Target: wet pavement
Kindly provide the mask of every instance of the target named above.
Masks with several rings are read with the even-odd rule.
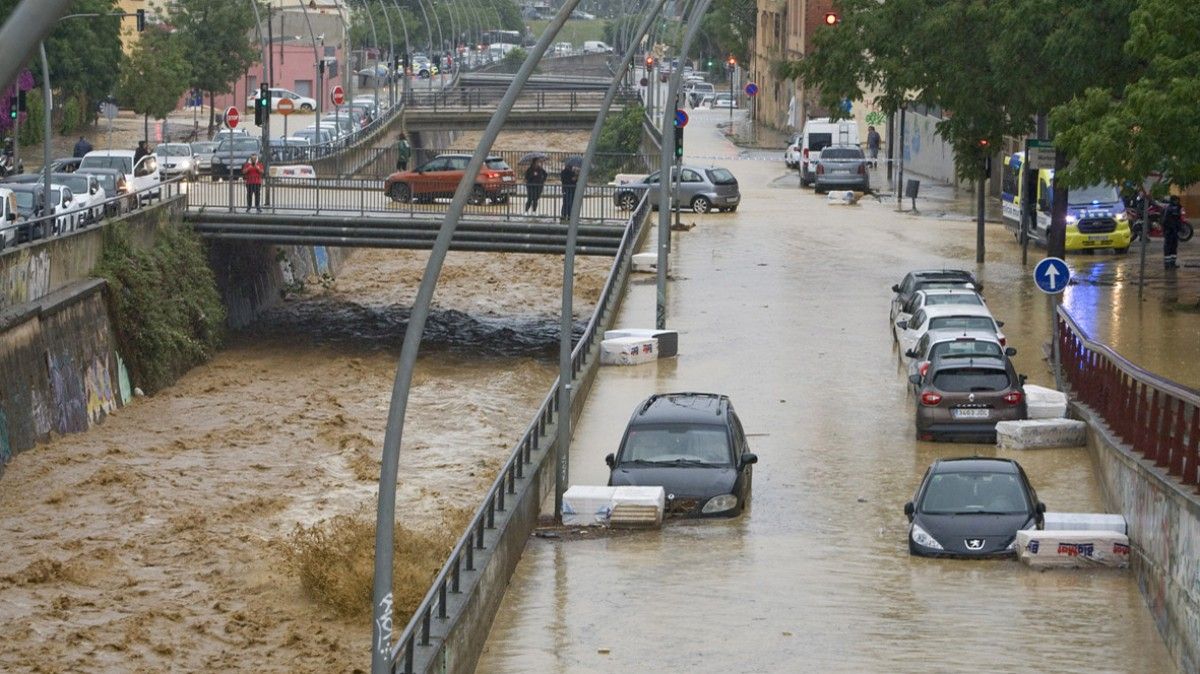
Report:
[[[697,227],[674,235],[668,326],[680,331],[680,356],[651,365],[601,370],[575,433],[571,455],[571,484],[605,484],[604,455],[615,450],[631,410],[650,393],[679,389],[729,393],[759,458],[751,510],[734,521],[671,522],[661,531],[598,540],[530,540],[500,609],[477,671],[490,673],[722,671],[926,672],[930,671],[1175,672],[1131,572],[1106,570],[1035,572],[1012,560],[970,561],[910,558],[902,509],[927,466],[938,457],[973,455],[1017,458],[1051,511],[1104,511],[1087,450],[1000,451],[989,445],[923,443],[914,439],[912,404],[888,327],[889,288],[910,269],[942,266],[975,269],[985,283],[987,300],[1018,352],[1015,365],[1036,384],[1052,385],[1040,348],[1049,336],[1051,302],[1034,288],[1006,229],[989,224],[987,263],[975,268],[973,223],[957,217],[931,218],[893,212],[895,202],[836,207],[797,186],[796,177],[764,151],[738,151],[715,130],[728,112],[695,110],[688,131],[688,153],[716,157],[739,177],[745,201],[736,214],[684,215]],[[1113,280],[1069,288],[1066,303],[1100,336],[1127,339],[1135,325],[1164,324],[1164,296],[1133,304],[1127,279],[1129,260],[1072,259],[1082,277]],[[621,326],[650,327],[654,320],[654,281],[648,276],[634,280],[618,321]],[[1181,366],[1172,356],[1157,353],[1146,360]]]

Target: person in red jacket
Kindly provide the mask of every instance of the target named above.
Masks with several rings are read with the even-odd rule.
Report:
[[[260,193],[263,180],[264,168],[262,162],[258,159],[257,155],[251,155],[246,163],[242,166],[241,171],[246,187],[247,193],[247,203],[246,212],[250,211],[252,202],[258,213],[262,212],[260,201]]]

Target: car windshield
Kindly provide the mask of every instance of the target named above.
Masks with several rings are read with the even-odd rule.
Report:
[[[216,150],[217,154],[227,153],[231,152],[231,145],[233,153],[238,153],[257,152],[260,150],[258,140],[251,138],[236,138],[221,141]]]
[[[831,133],[809,133],[809,150],[815,152],[819,152],[831,145],[833,142],[833,138]]]
[[[498,158],[489,158],[485,160],[486,168],[497,171],[506,171],[511,170],[510,166],[502,159]]]
[[[731,458],[726,431],[723,426],[671,425],[634,427],[629,430],[621,454],[621,463],[650,464],[676,464],[729,465]]]
[[[205,154],[212,153],[217,146],[217,142],[199,142],[191,144],[192,151],[197,154]]]
[[[1029,512],[1028,498],[1017,474],[1010,473],[974,472],[932,474],[921,503],[920,512],[928,514],[952,515],[957,514],[1023,514]]]
[[[841,160],[858,159],[864,158],[864,155],[860,149],[854,148],[825,148],[821,154],[821,159]]]
[[[22,209],[32,209],[34,201],[34,197],[32,193],[28,192],[15,192],[14,194],[18,207]]]
[[[936,373],[931,384],[940,391],[951,393],[991,392],[1008,389],[1010,384],[1008,373],[1003,370],[988,368],[975,368],[968,367],[941,370]]]
[[[1070,190],[1068,192],[1068,203],[1071,205],[1088,205],[1094,202],[1101,203],[1109,203],[1118,202],[1120,199],[1116,188],[1111,185],[1093,185],[1088,187]]]
[[[940,305],[982,305],[982,301],[980,297],[974,294],[968,293],[955,293],[953,294],[934,294],[926,295],[925,302],[925,306]]]
[[[86,193],[90,190],[90,179],[86,176],[78,176],[73,175],[69,176],[55,176],[54,180],[64,184],[77,194]]]
[[[157,147],[154,153],[163,156],[190,156],[192,152],[191,146],[184,144],[165,144]]]
[[[108,168],[115,169],[124,173],[132,173],[133,168],[132,163],[132,158],[115,156],[90,156],[83,159],[81,163],[81,168],[85,169],[92,168]]]
[[[731,172],[724,168],[706,169],[709,180],[715,185],[724,185],[735,184],[738,182]]]
[[[116,183],[116,179],[114,175],[110,174],[94,174],[94,176],[106,193],[110,194],[115,191]]]
[[[929,323],[929,330],[945,329],[964,330],[976,330],[995,331],[996,327],[992,319],[986,316],[945,316],[931,319]]]
[[[972,357],[977,356],[1002,357],[1002,349],[998,343],[982,340],[971,340],[965,339],[948,342],[937,343],[930,349],[929,360],[940,356],[946,358]]]

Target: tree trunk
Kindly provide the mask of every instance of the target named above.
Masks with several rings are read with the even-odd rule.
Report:
[[[215,123],[215,93],[210,90],[209,92],[209,104],[210,108],[208,126],[208,132],[211,137]]]

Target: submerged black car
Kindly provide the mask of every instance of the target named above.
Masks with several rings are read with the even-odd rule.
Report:
[[[610,470],[609,486],[663,486],[666,492],[666,514],[691,517],[732,516],[740,514],[751,497],[752,467],[757,461],[757,456],[748,451],[744,430],[727,396],[707,393],[669,393],[652,395],[638,406],[630,420],[618,452],[605,457]]]
[[[938,459],[927,471],[913,500],[905,505],[905,513],[910,522],[908,546],[911,554],[924,556],[981,557],[1015,554],[1015,537],[1018,530],[1042,527],[1045,507],[1038,499],[1023,470],[1014,460],[988,458],[963,458],[959,459]]]

